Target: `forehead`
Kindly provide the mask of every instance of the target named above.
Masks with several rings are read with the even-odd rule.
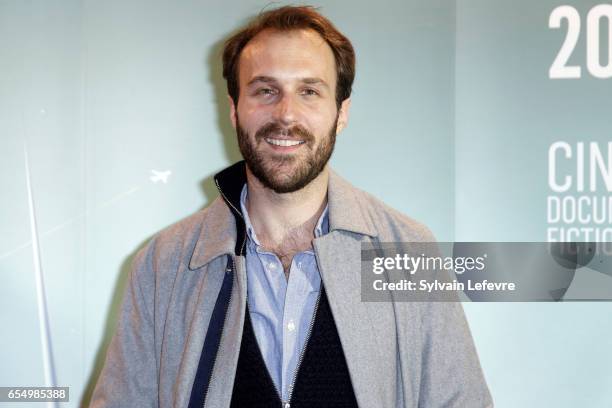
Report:
[[[247,83],[256,76],[265,76],[272,77],[280,81],[304,78],[321,78],[332,86],[336,80],[335,58],[332,49],[318,33],[312,30],[298,30],[282,31],[267,29],[256,35],[245,47],[242,51],[239,62],[239,80],[241,84]]]

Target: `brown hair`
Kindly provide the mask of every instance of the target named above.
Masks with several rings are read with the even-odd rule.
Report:
[[[338,108],[346,98],[350,97],[355,73],[355,54],[351,43],[344,35],[337,30],[329,20],[320,14],[311,6],[285,6],[267,11],[261,13],[246,26],[227,40],[223,52],[223,76],[227,82],[228,93],[237,105],[239,92],[238,71],[238,64],[241,52],[250,40],[265,29],[274,29],[282,31],[301,29],[311,29],[317,32],[327,43],[331,48],[335,57],[337,78],[336,93],[336,101]]]

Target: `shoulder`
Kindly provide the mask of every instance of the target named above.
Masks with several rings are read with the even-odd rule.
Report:
[[[153,270],[155,274],[161,274],[165,271],[175,271],[181,266],[188,267],[199,240],[204,236],[213,237],[222,237],[228,228],[227,220],[231,218],[231,213],[221,198],[217,197],[210,205],[176,222],[156,233],[137,253],[134,263],[146,265],[148,270]]]
[[[367,192],[354,186],[337,174],[332,172],[330,176],[333,180],[334,186],[341,191],[346,200],[352,200],[354,203],[347,205],[356,213],[355,217],[362,217],[362,221],[355,220],[355,222],[362,222],[377,235],[380,241],[393,242],[411,242],[415,241],[424,242],[431,242],[435,241],[435,237],[427,226],[419,221],[391,207],[378,198]]]
[[[379,199],[369,193],[362,191],[362,197],[367,214],[371,217],[372,221],[378,228],[379,236],[386,239],[391,238],[403,241],[416,241],[431,242],[435,240],[433,234],[427,226],[421,222],[391,207]]]

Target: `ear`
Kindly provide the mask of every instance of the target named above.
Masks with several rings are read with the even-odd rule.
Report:
[[[342,102],[339,110],[337,126],[336,130],[336,134],[338,134],[347,126],[349,117],[349,111],[351,103],[350,97]]]
[[[232,123],[233,128],[236,129],[236,107],[232,97],[229,95],[227,95],[228,100],[230,108],[230,119]]]

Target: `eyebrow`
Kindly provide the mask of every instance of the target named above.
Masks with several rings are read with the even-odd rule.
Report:
[[[274,78],[269,76],[256,76],[247,83],[247,86],[250,86],[256,83],[261,82],[271,84],[279,82]],[[323,79],[314,77],[307,77],[299,79],[303,83],[311,85],[320,85],[324,87],[329,88],[329,86]]]

